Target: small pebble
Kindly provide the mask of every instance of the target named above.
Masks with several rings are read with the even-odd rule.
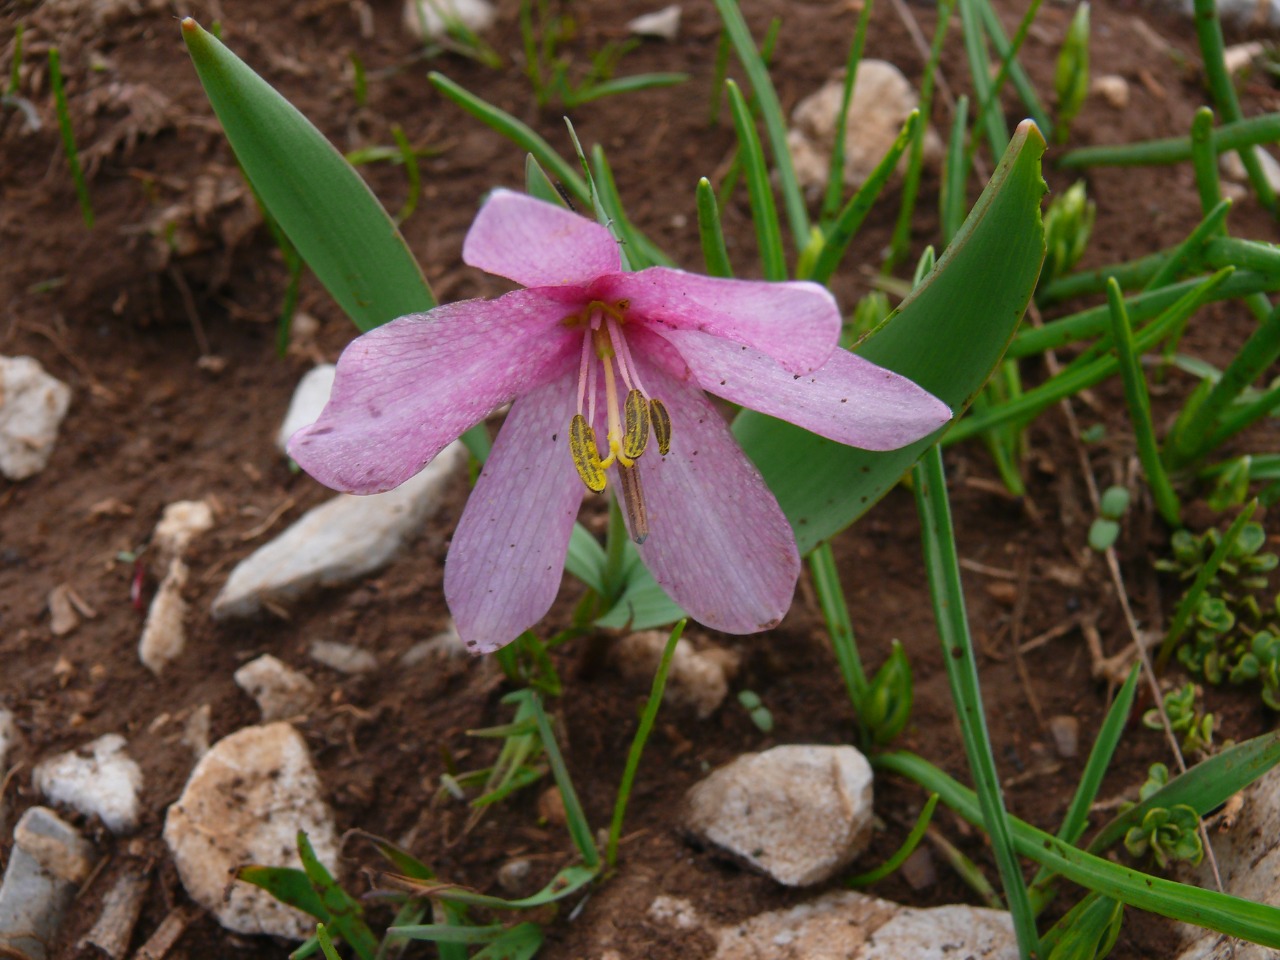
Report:
[[[1048,728],[1054,743],[1055,749],[1059,757],[1066,759],[1074,758],[1078,755],[1079,743],[1079,722],[1076,717],[1068,715],[1059,715],[1051,718],[1047,721]]]
[[[1118,110],[1122,110],[1128,106],[1130,95],[1130,89],[1127,81],[1124,77],[1112,74],[1095,77],[1090,86],[1091,92],[1099,96],[1111,107]]]
[[[509,894],[517,894],[522,893],[532,868],[532,863],[528,859],[518,858],[509,861],[501,866],[497,873],[497,880],[500,887]]]
[[[113,834],[129,833],[136,828],[140,814],[138,793],[142,786],[142,772],[137,763],[125,753],[126,740],[118,734],[106,734],[78,751],[72,751],[55,756],[38,764],[33,773],[34,786],[51,802],[65,805],[87,816],[98,816]]]
[[[937,882],[937,872],[932,852],[928,847],[920,846],[904,861],[900,869],[901,874],[914,891],[922,891],[930,888]]]
[[[352,645],[333,641],[313,641],[309,651],[311,658],[332,669],[345,674],[368,673],[378,668],[377,659],[372,653]]]

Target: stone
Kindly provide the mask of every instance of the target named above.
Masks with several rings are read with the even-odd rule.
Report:
[[[215,743],[195,767],[179,799],[168,810],[163,834],[187,893],[227,929],[241,934],[268,934],[302,941],[315,932],[314,920],[250,884],[233,881],[237,869],[248,864],[301,868],[296,848],[296,832],[305,830],[320,861],[333,871],[337,857],[337,840],[332,815],[322,798],[319,781],[303,737],[287,722],[244,728]]]
[[[1227,72],[1233,75],[1242,72],[1252,66],[1253,62],[1263,56],[1266,48],[1262,42],[1257,41],[1230,45],[1223,50],[1223,59]]]
[[[852,746],[784,745],[759,753],[744,754],[691,787],[686,798],[685,827],[693,836],[710,843],[786,886],[806,886],[824,882],[849,865],[866,847],[872,829],[872,771],[865,757]]]
[[[1076,757],[1079,751],[1079,722],[1076,717],[1068,715],[1060,715],[1049,718],[1047,726],[1056,751],[1060,758],[1069,759]]]
[[[401,655],[399,662],[402,667],[413,667],[432,659],[446,660],[468,658],[467,649],[457,632],[455,623],[450,619],[445,629],[429,638],[414,644]]]
[[[50,630],[55,637],[62,637],[71,633],[80,624],[80,617],[71,598],[72,589],[69,585],[64,583],[53,588],[48,595],[47,602],[50,615]]]
[[[517,858],[508,861],[499,867],[496,876],[499,885],[507,894],[518,895],[525,892],[532,869],[532,864],[530,860],[523,858]]]
[[[205,703],[194,709],[185,722],[182,737],[182,742],[191,749],[197,760],[207,753],[210,747],[211,718],[211,704]]]
[[[1009,915],[1005,912],[960,905],[921,909],[911,908],[855,891],[835,891],[794,907],[759,914],[740,923],[721,925],[701,916],[690,902],[665,895],[656,898],[648,911],[649,919],[680,931],[704,931],[717,943],[713,960],[954,960],[1015,960],[1018,953]]]
[[[152,534],[152,544],[163,557],[179,558],[184,556],[192,540],[214,526],[213,506],[205,500],[195,501],[178,501],[167,505]]]
[[[632,34],[645,37],[652,37],[672,41],[678,36],[682,12],[682,7],[678,4],[672,4],[659,10],[636,17],[627,23],[626,27]]]
[[[313,682],[303,674],[290,668],[274,656],[266,654],[240,667],[234,674],[235,683],[258,703],[264,723],[306,715],[318,700],[319,694]]]
[[[13,847],[0,889],[0,955],[27,960],[44,960],[63,925],[63,920],[80,886],[92,872],[96,855],[93,846],[49,808],[34,806],[26,811],[15,828]]]
[[[38,361],[30,357],[0,357],[0,473],[10,480],[17,481],[36,475],[46,467],[56,442],[60,425],[70,405],[71,391],[67,385],[46,373]]]
[[[288,441],[296,431],[315,422],[319,417],[330,396],[336,373],[336,364],[319,364],[305,374],[296,388],[285,417],[276,435],[276,444],[281,453],[286,453]]]
[[[166,666],[180,657],[185,647],[186,636],[185,623],[188,605],[181,593],[189,574],[187,565],[176,557],[170,561],[169,569],[149,607],[138,647],[140,661],[154,674],[160,675]]]
[[[1112,108],[1122,110],[1128,106],[1130,95],[1130,88],[1127,80],[1122,76],[1110,74],[1095,77],[1090,85],[1090,92],[1101,97]]]
[[[144,781],[139,765],[126,753],[126,740],[118,734],[106,734],[78,750],[57,755],[38,764],[33,772],[33,782],[37,790],[50,802],[67,806],[87,816],[97,816],[113,834],[126,834],[136,829],[140,815],[139,792]]]
[[[350,675],[371,672],[377,669],[378,663],[376,658],[371,652],[349,644],[333,641],[315,641],[310,645],[309,653],[312,659],[338,672]]]
[[[848,109],[845,142],[844,181],[847,188],[855,189],[863,184],[894,143],[911,111],[917,107],[917,96],[910,83],[896,66],[883,60],[863,59],[858,66],[853,96]],[[792,113],[792,126],[787,137],[798,179],[805,189],[816,194],[826,189],[828,167],[843,95],[843,78],[836,78],[799,102]],[[943,147],[931,129],[926,132],[925,155],[927,160],[936,161],[941,155]]]
[[[1280,768],[1274,768],[1238,795],[1242,801],[1238,814],[1218,827],[1209,829],[1210,842],[1216,855],[1224,892],[1253,901],[1280,907]],[[1225,935],[1190,925],[1181,925],[1187,944],[1176,960],[1275,960],[1276,951],[1256,944],[1233,940]],[[1202,864],[1183,879],[1210,889],[1216,888],[1211,865],[1207,856]]]
[[[386,565],[438,507],[447,484],[467,459],[466,448],[458,440],[446,447],[424,470],[393,491],[370,496],[340,495],[309,511],[279,536],[238,564],[213,604],[213,616],[219,620],[252,616],[260,612],[264,605],[288,603],[314,588],[350,583]]]
[[[670,664],[664,702],[674,706],[685,706],[694,709],[699,719],[706,719],[722,704],[728,692],[729,681],[739,665],[737,655],[726,649],[713,646],[698,650],[683,636],[677,643]],[[630,680],[647,683],[651,682],[657,670],[669,636],[667,631],[652,630],[633,633],[616,642],[610,652],[612,660],[622,674]]]
[[[476,33],[482,32],[491,27],[496,17],[496,8],[487,0],[405,0],[403,22],[406,30],[415,37],[424,42],[438,41],[447,38],[452,26],[459,24]]]
[[[1224,177],[1244,183],[1248,181],[1248,174],[1243,162],[1236,151],[1223,152],[1219,157],[1219,164]],[[1261,166],[1264,176],[1273,189],[1280,191],[1280,163],[1266,150],[1260,147],[1255,147],[1253,151]]]
[[[18,744],[18,732],[15,720],[11,711],[0,705],[0,779],[4,776],[7,771],[6,765],[9,752]]]
[[[1217,0],[1216,5],[1218,16],[1224,21],[1240,27],[1261,26],[1280,27],[1280,0]],[[1172,0],[1186,15],[1194,17],[1194,0]]]

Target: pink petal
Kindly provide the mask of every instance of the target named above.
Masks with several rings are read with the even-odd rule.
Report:
[[[469,300],[439,307],[427,313],[402,317],[356,338],[342,353],[329,402],[317,422],[296,432],[289,442],[289,453],[307,473],[336,490],[364,494],[387,491],[413,476],[446,445],[497,407],[560,373],[577,353],[580,338],[560,326],[565,307],[526,291],[516,291],[493,301]]]
[[[565,376],[540,387],[515,402],[465,508],[453,538],[445,566],[444,593],[461,638],[474,653],[489,653],[508,643],[543,618],[557,595],[574,520],[586,491],[573,466],[567,443],[569,422],[575,410],[574,376]]]
[[[908,379],[842,349],[837,349],[823,366],[809,373],[797,375],[787,371],[768,357],[746,347],[694,331],[664,330],[661,335],[677,350],[704,389],[740,405],[792,423],[839,443],[870,450],[887,450],[901,448],[932,433],[950,420],[952,412],[944,403]]]
[[[640,361],[646,385],[667,406],[672,422],[670,453],[662,458],[653,442],[637,463],[643,484],[651,534],[637,550],[656,580],[694,619],[714,629],[737,634],[762,631],[777,624],[791,604],[800,565],[794,535],[775,498],[733,438],[723,418],[696,385],[672,378],[658,365]]]
[[[495,190],[481,209],[465,238],[462,258],[469,265],[515,281],[527,287],[585,284],[603,274],[616,273],[620,268],[620,259],[615,240],[602,225],[555,205],[509,190]]]
[[[744,344],[767,355],[793,373],[804,373],[822,364],[836,347],[842,323],[837,305],[828,290],[808,281],[779,283],[712,278],[656,266],[636,273],[622,274],[603,280],[591,289],[593,296],[605,300],[629,299],[628,315],[657,329],[695,330]]]

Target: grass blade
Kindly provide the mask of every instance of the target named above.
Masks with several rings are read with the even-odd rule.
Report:
[[[888,876],[898,869],[914,851],[925,835],[939,800],[939,795],[935,793],[930,795],[907,838],[897,851],[880,866],[849,878],[845,882],[847,887],[856,888],[869,886]]]
[[[946,668],[982,815],[981,821],[989,834],[1022,956],[1026,959],[1039,953],[1034,915],[1014,849],[1009,821],[987,729],[971,636],[969,632],[940,448],[936,445],[928,450],[914,469],[916,500],[922,528],[925,565]]]
[[[588,869],[598,871],[601,861],[590,827],[587,822],[557,742],[540,699],[536,693],[531,693],[530,700],[537,723],[544,750],[561,794],[569,831]]]
[[[1136,143],[1082,148],[1068,152],[1058,162],[1058,166],[1069,169],[1093,166],[1127,166],[1170,165],[1192,159],[1192,142],[1189,136],[1158,139]],[[1280,141],[1280,113],[1272,113],[1222,124],[1214,130],[1212,141],[1214,150],[1217,154]]]
[[[963,37],[975,97],[980,105],[991,104],[989,108],[980,111],[979,118],[986,130],[986,138],[993,155],[1000,156],[1007,147],[1009,136],[1003,113],[997,100],[993,99],[994,89],[985,33],[979,12],[980,0],[957,0],[961,20]],[[943,15],[940,6],[939,15]]]
[[[90,229],[94,224],[94,215],[76,145],[60,64],[60,55],[57,47],[50,47],[48,53],[50,80],[63,147],[75,187],[84,223]],[[19,32],[16,43],[20,49],[21,36]],[[15,78],[19,62],[15,59]]]
[[[759,105],[778,175],[794,245],[797,251],[803,248],[808,241],[810,226],[804,199],[798,183],[786,137],[786,125],[780,104],[765,62],[755,45],[740,9],[737,0],[714,0],[729,37],[746,72],[754,95]]]
[[[707,178],[703,177],[699,180],[696,190],[696,204],[701,244],[707,273],[711,276],[720,277],[733,277],[733,272],[726,248],[715,192]]]
[[[1171,485],[1160,454],[1151,417],[1150,400],[1145,378],[1140,368],[1131,326],[1124,305],[1124,300],[1118,284],[1113,280],[1108,284],[1108,302],[1110,306],[1116,352],[1131,422],[1133,426],[1140,459],[1158,509],[1165,522],[1176,527],[1181,527],[1181,509],[1179,500]]]
[[[846,61],[841,103],[837,116],[831,155],[828,166],[828,178],[819,220],[824,228],[831,222],[840,206],[844,187],[845,145],[849,108],[855,88],[858,66],[862,58],[870,16],[874,5],[873,0],[867,0],[862,4],[854,36]]]
[[[967,95],[958,97],[947,149],[939,201],[941,230],[944,248],[955,235],[963,221],[967,206],[966,185],[970,168],[969,160],[965,148],[969,101]]]
[[[1001,72],[1007,71],[1028,112],[1046,138],[1052,139],[1054,132],[1053,125],[1046,110],[1040,101],[1032,82],[1018,61],[1017,56],[1039,9],[1038,0],[1029,7],[1020,24],[1012,45],[1006,37],[998,16],[989,0],[979,0],[978,7],[986,33],[1002,61]],[[1003,85],[1003,77],[998,77],[993,86],[993,93],[997,97]]]
[[[833,552],[829,541],[823,541],[809,554],[809,566],[815,592],[822,610],[839,668],[852,704],[859,710],[866,697],[869,686],[858,649],[844,593],[840,583]]]
[[[763,273],[766,280],[781,281],[788,277],[778,218],[768,171],[753,118],[738,85],[730,79],[726,84],[746,178],[753,217],[755,224]]]
[[[688,621],[683,619],[676,624],[669,637],[656,671],[650,693],[630,748],[623,774],[619,786],[606,846],[605,865],[611,869],[616,863],[618,846],[625,814],[639,763],[662,701],[669,667],[677,645]]]

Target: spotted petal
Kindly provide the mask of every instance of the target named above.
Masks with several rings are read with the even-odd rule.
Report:
[[[491,653],[537,623],[550,609],[560,586],[571,530],[585,491],[568,451],[566,428],[574,411],[575,396],[572,375],[544,385],[515,402],[465,508],[453,538],[445,567],[444,592],[461,638],[473,653]]]
[[[677,350],[704,390],[746,407],[795,424],[821,436],[850,446],[879,451],[900,448],[929,435],[951,419],[951,411],[944,403],[908,379],[842,349],[835,350],[823,366],[807,374],[793,374],[754,350],[694,331],[668,330],[661,334]]]
[[[473,300],[441,306],[429,312],[400,318],[354,339],[341,356],[331,397],[318,421],[292,435],[288,453],[307,472],[327,486],[350,493],[370,494],[394,488],[422,469],[442,448],[497,407],[565,370],[578,343],[560,324],[565,308],[530,291],[516,291],[493,301]]]
[[[779,283],[712,278],[661,267],[606,278],[592,288],[592,295],[603,300],[629,300],[628,315],[654,329],[696,330],[762,351],[792,373],[805,373],[822,364],[837,345],[842,319],[831,293],[817,284],[805,282]]]
[[[615,240],[603,226],[556,205],[507,190],[495,190],[477,216],[464,241],[463,259],[469,265],[515,281],[526,287],[583,285],[603,274],[615,273],[620,270],[620,259]]]
[[[664,458],[652,447],[638,460],[648,511],[650,535],[637,550],[659,585],[696,620],[712,628],[739,635],[773,627],[789,609],[800,569],[794,535],[776,500],[732,436],[724,419],[695,384],[674,379],[661,366],[640,360],[646,384],[667,406],[672,421],[670,451]]]

